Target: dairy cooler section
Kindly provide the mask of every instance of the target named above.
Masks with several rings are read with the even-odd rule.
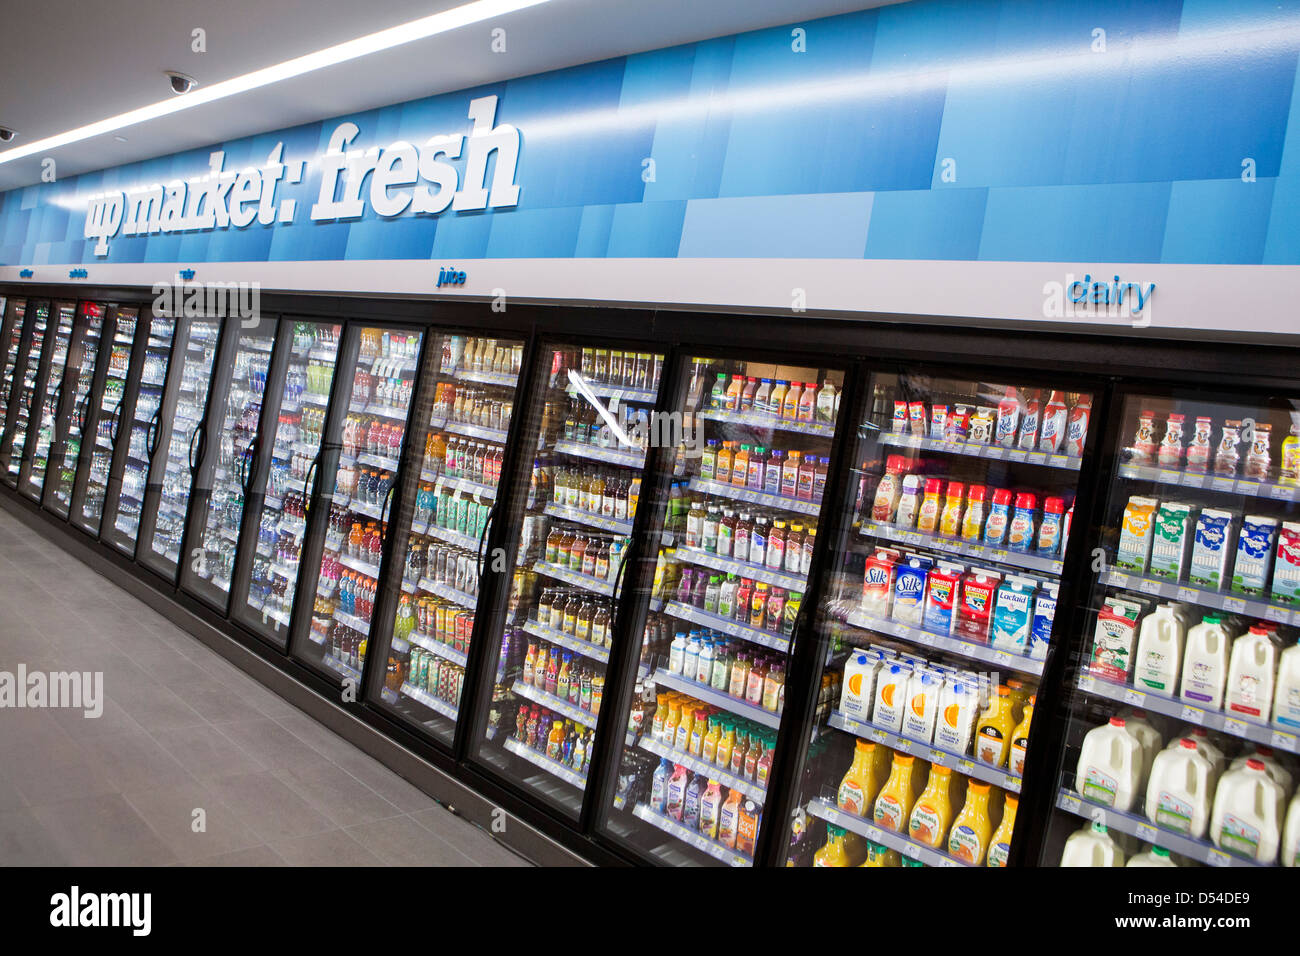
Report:
[[[825,662],[816,685],[812,733],[795,776],[797,795],[793,819],[784,822],[784,859],[791,866],[1007,866],[1025,767],[1035,751],[1032,733],[1036,690],[1056,635],[1055,611],[1080,470],[1086,458],[1093,395],[1087,392],[1011,380],[979,380],[911,372],[872,375],[857,422],[847,499],[837,503],[841,540],[829,542],[828,576],[814,620],[818,661]]]
[[[83,439],[91,413],[92,390],[94,385],[104,323],[104,307],[97,302],[81,302],[80,313],[73,330],[72,344],[68,359],[65,386],[70,393],[63,420],[57,429],[50,455],[51,479],[47,483],[46,504],[54,513],[66,518],[70,512],[76,487],[79,469],[90,459],[89,448],[83,448]]]
[[[1294,866],[1300,863],[1300,800],[1294,786],[1300,743],[1300,474],[1300,398],[1272,396],[1244,402],[1240,394],[1215,398],[1209,389],[1175,394],[1128,394],[1122,397],[1115,475],[1102,521],[1104,565],[1096,576],[1089,621],[1075,668],[1063,762],[1041,863],[1076,866]]]
[[[122,406],[125,399],[138,314],[135,309],[112,307],[111,322],[105,324],[105,329],[112,328],[112,338],[108,346],[108,362],[103,386],[98,395],[90,399],[99,406],[92,410],[95,433],[84,489],[79,500],[74,497],[72,521],[76,526],[93,535],[99,535],[117,439],[120,433]]]
[[[51,307],[57,314],[42,391],[33,401],[32,408],[36,433],[31,458],[20,478],[19,488],[23,493],[39,500],[42,496],[52,447],[60,441],[67,430],[67,408],[63,402],[64,372],[72,345],[76,307],[73,302],[54,302]],[[60,420],[61,411],[65,417]]]
[[[27,350],[25,364],[16,366],[12,388],[15,398],[12,419],[8,434],[8,461],[2,478],[12,486],[17,484],[31,453],[27,443],[31,440],[33,408],[38,404],[37,388],[48,324],[50,304],[46,302],[29,303],[30,344]]]

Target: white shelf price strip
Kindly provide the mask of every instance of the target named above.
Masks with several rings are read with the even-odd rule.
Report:
[[[1300,624],[1300,609],[1293,610],[1287,607],[1247,596],[1204,589],[1182,582],[1149,577],[1133,572],[1115,570],[1104,572],[1101,577],[1102,583],[1108,586],[1195,604],[1201,606],[1272,620],[1278,623]]]
[[[989,646],[934,633],[889,619],[875,618],[856,610],[849,613],[845,619],[848,624],[866,630],[896,637],[918,645],[946,651],[972,660],[999,665],[1025,674],[1042,675],[1044,662],[1019,654],[1015,654]]]
[[[694,831],[672,818],[659,813],[644,804],[637,804],[633,811],[635,816],[715,859],[735,867],[753,866],[753,862],[750,857]]]
[[[831,824],[851,831],[875,843],[884,845],[928,866],[953,868],[971,866],[971,864],[956,859],[938,850],[911,840],[899,833],[878,827],[867,819],[842,811],[828,801],[820,798],[815,798],[808,803],[809,813]]]
[[[514,739],[506,739],[503,744],[506,750],[528,761],[543,770],[580,789],[585,788],[586,777],[576,772],[564,765],[532,750]]]

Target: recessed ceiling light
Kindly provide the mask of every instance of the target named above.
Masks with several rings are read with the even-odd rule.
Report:
[[[551,0],[474,0],[461,6],[360,37],[205,87],[120,114],[15,148],[0,152],[0,165],[9,162],[225,98],[328,67],[545,3]]]

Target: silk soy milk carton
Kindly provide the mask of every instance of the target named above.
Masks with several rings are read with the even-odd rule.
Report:
[[[1197,519],[1190,562],[1189,580],[1195,585],[1219,590],[1229,578],[1229,556],[1233,553],[1235,541],[1234,513],[1226,510],[1207,508],[1201,511]]]
[[[1175,502],[1161,502],[1152,523],[1149,571],[1153,575],[1179,581],[1187,570],[1192,534],[1192,509],[1191,505]]]
[[[1154,498],[1132,495],[1125,508],[1121,523],[1121,533],[1115,560],[1117,566],[1123,569],[1142,573],[1146,571],[1152,545],[1152,524],[1159,502]]]

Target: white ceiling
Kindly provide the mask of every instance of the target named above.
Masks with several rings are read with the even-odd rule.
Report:
[[[118,131],[126,143],[106,134],[52,151],[59,178],[415,98],[637,52],[892,3],[900,0],[554,0],[541,6],[410,44]],[[209,84],[462,4],[463,0],[114,0],[43,0],[9,11],[0,34],[0,125],[19,131],[17,146],[163,99],[170,95],[163,70],[177,70]],[[42,155],[0,165],[0,191],[40,181]],[[498,25],[506,29],[506,53],[491,52],[491,30]],[[206,30],[206,53],[191,52],[191,35],[196,26]]]

